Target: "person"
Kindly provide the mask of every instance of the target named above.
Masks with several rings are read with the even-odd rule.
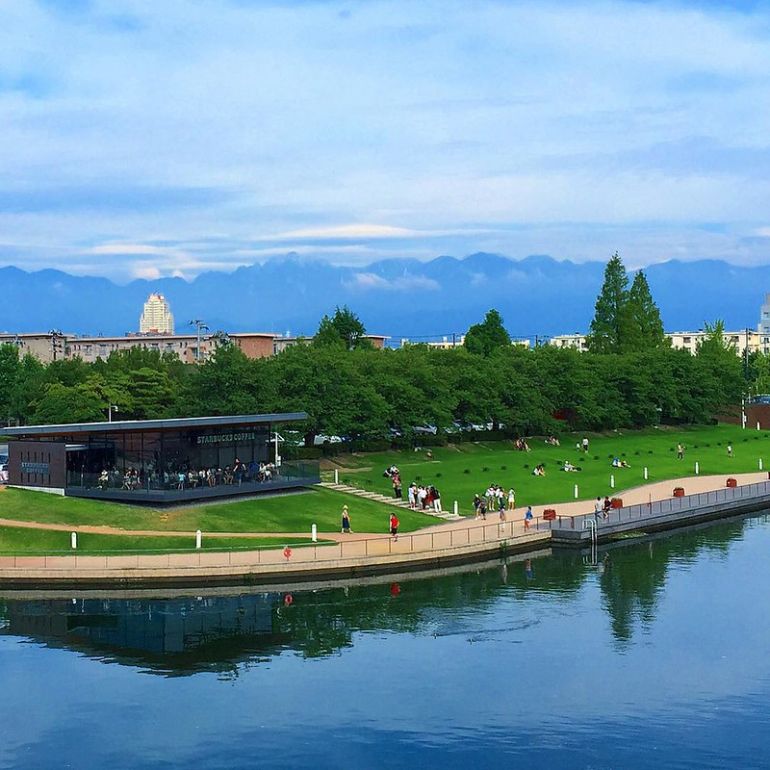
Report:
[[[541,463],[536,466],[533,470],[533,475],[542,477],[546,475],[545,474],[544,464]]]
[[[442,511],[441,499],[440,494],[438,489],[434,486],[432,487],[433,495],[433,499],[434,511],[437,513],[441,513]]]
[[[681,443],[677,443],[676,449],[677,455],[677,459],[682,460],[684,456],[684,453],[685,449],[682,443],[680,442]]]
[[[609,497],[607,496],[606,495],[604,501],[603,506],[604,514],[604,518],[608,518],[608,514],[611,509],[611,501]]]
[[[393,539],[397,541],[398,537],[398,532],[399,522],[398,518],[395,513],[391,513],[389,521],[390,530],[390,534]]]
[[[400,475],[397,471],[392,477],[392,483],[394,495],[395,499],[402,499],[402,484]]]
[[[515,492],[513,488],[510,488],[508,495],[508,510],[513,511],[515,507]]]
[[[533,518],[533,514],[531,506],[528,506],[525,514],[524,521],[525,529],[529,529],[531,522]]]
[[[498,494],[497,498],[498,506],[499,517],[500,521],[506,521],[506,516],[505,509],[506,511],[505,497],[502,488],[498,487]]]
[[[581,443],[582,445],[582,449],[584,453],[588,453],[589,449],[589,440],[588,438],[584,436]]]
[[[98,486],[101,489],[106,489],[109,485],[109,476],[108,472],[105,468],[101,473],[99,477]]]
[[[487,504],[486,499],[482,498],[479,505],[479,514],[482,520],[486,520]]]
[[[594,514],[596,523],[598,524],[599,518],[603,511],[603,503],[600,496],[598,496],[594,504]]]
[[[347,505],[344,505],[342,511],[342,533],[347,534],[351,533],[351,524],[350,517]]]
[[[565,460],[563,466],[563,471],[568,472],[575,472],[578,470],[569,460]]]
[[[476,519],[478,519],[480,514],[480,506],[482,499],[478,494],[475,494],[472,503]]]
[[[727,456],[730,458],[734,457],[733,456],[733,450],[732,443],[728,443],[727,446]]]
[[[415,510],[416,506],[416,494],[417,490],[416,486],[413,481],[409,486],[407,491],[408,503],[410,509]]]

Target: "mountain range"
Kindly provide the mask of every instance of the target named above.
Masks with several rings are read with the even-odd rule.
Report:
[[[532,337],[585,331],[590,324],[605,265],[601,262],[574,263],[545,256],[531,256],[517,261],[497,254],[477,253],[461,259],[444,256],[425,262],[409,259],[391,259],[360,267],[339,266],[293,256],[241,267],[232,272],[206,272],[189,281],[179,278],[134,281],[122,286],[105,278],[76,276],[55,269],[30,272],[14,267],[0,268],[0,330],[15,332],[47,331],[55,327],[67,333],[110,335],[136,331],[143,304],[150,292],[161,292],[170,302],[178,333],[191,329],[189,319],[203,318],[211,330],[313,333],[322,314],[333,312],[336,305],[347,305],[362,318],[369,332],[398,338],[433,338],[461,333],[493,307],[499,310],[512,337]],[[645,271],[667,330],[695,330],[720,317],[729,329],[755,328],[766,291],[770,291],[770,266],[744,267],[717,260],[683,262],[674,260],[649,266]]]

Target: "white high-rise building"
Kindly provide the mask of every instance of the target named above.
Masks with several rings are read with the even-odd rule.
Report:
[[[144,305],[143,311],[140,320],[140,333],[145,334],[174,334],[174,322],[170,307],[164,296],[158,293],[152,293]]]

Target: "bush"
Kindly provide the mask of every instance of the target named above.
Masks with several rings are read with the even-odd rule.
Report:
[[[482,467],[482,473],[487,473],[491,470],[487,467],[486,466]]]
[[[436,478],[440,478],[442,477],[442,473],[441,472],[437,472],[435,475]]]
[[[501,467],[500,465],[500,470],[505,471],[507,470],[507,466],[506,465],[502,465]]]
[[[470,469],[464,469],[463,473],[465,474],[469,474],[471,473]]]

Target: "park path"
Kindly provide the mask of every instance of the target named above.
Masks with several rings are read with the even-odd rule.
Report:
[[[616,492],[614,496],[622,498],[624,506],[653,502],[671,498],[675,486],[683,487],[687,495],[724,489],[728,478],[735,478],[740,486],[767,480],[769,473],[765,472],[692,476],[652,483]],[[195,537],[195,530],[156,530],[148,529],[130,530],[104,525],[72,525],[0,518],[0,526],[54,531],[126,536],[161,537]],[[489,512],[485,520],[467,517],[428,526],[409,534],[458,530],[487,526],[500,520],[497,512]],[[536,519],[541,518],[544,508],[554,508],[560,517],[571,517],[594,512],[592,499],[533,506],[533,513]],[[204,531],[206,538],[241,538],[308,539],[310,532],[216,532]],[[318,531],[319,539],[337,542],[380,539],[387,534],[387,522],[383,522],[383,531],[344,534],[339,532]],[[526,508],[522,506],[506,514],[507,521],[523,521]]]

